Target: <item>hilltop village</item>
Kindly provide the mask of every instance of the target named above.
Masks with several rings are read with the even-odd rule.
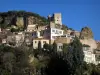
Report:
[[[6,46],[17,47],[22,45],[25,44],[29,46],[31,45],[34,48],[32,49],[37,49],[38,47],[38,43],[41,42],[41,46],[43,49],[43,45],[46,43],[49,44],[53,44],[55,42],[57,45],[57,51],[60,52],[62,51],[63,47],[64,44],[68,44],[72,42],[76,36],[77,37],[78,37],[81,42],[83,46],[84,57],[84,61],[88,62],[86,63],[91,63],[96,64],[96,65],[100,63],[100,60],[98,59],[100,56],[100,43],[99,41],[95,41],[93,38],[93,34],[91,29],[87,27],[82,28],[81,32],[71,29],[67,28],[64,24],[63,26],[62,19],[62,15],[64,14],[59,13],[55,13],[51,15],[50,14],[47,18],[49,19],[47,19],[48,23],[46,23],[43,25],[41,24],[43,24],[41,20],[39,21],[42,23],[37,23],[37,20],[33,20],[34,18],[34,16],[28,16],[28,18],[27,18],[25,23],[22,21],[24,21],[22,17],[17,17],[16,21],[16,25],[11,26],[7,28],[2,28],[2,27],[1,25],[0,32],[0,43],[3,44],[8,45]],[[23,30],[18,30],[18,26],[20,28],[26,28]],[[0,21],[1,23],[2,19],[0,16]],[[6,20],[8,20],[7,17]],[[8,22],[9,24],[9,21]]]

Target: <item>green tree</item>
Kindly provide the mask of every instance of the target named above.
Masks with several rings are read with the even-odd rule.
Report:
[[[6,27],[7,29],[7,24],[0,24],[0,27],[5,29]]]
[[[54,54],[50,56],[52,57],[51,58],[46,68],[46,75],[75,75],[73,74],[72,73],[72,68],[71,63],[73,63],[68,60],[70,59],[68,59],[66,54]]]
[[[52,46],[52,48],[53,52],[57,52],[57,45],[55,41],[54,42]]]
[[[40,40],[38,43],[38,50],[40,51],[42,49]]]
[[[68,50],[68,44],[63,44],[63,52],[67,52]]]
[[[49,46],[46,42],[43,46],[44,49],[49,50]]]
[[[70,46],[70,50],[72,50],[73,58],[73,63],[74,65],[73,66],[75,70],[78,69],[80,69],[81,75],[82,75],[82,69],[81,71],[82,67],[81,69],[84,59],[84,54],[82,49],[82,45],[80,41],[76,36],[73,41],[69,46]]]

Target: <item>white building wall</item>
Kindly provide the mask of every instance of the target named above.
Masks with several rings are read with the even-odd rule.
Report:
[[[2,42],[3,44],[8,42],[7,41],[6,39],[2,39]]]
[[[37,38],[40,38],[40,31],[37,31],[36,34],[37,34]]]
[[[37,40],[33,40],[33,48],[36,49],[38,48],[38,45],[39,41],[41,42],[41,47],[43,48],[44,43],[45,45],[45,41],[48,45],[49,44],[49,40],[42,39],[42,40]]]
[[[51,28],[51,40],[55,40],[55,37],[63,35],[63,30],[54,28]]]
[[[63,45],[62,43],[57,43],[57,51],[62,51]]]
[[[93,49],[92,51],[90,47],[90,49],[85,47],[84,49],[83,47],[84,57],[84,61],[88,63],[92,63],[97,65],[97,63],[95,55],[93,52]]]
[[[32,25],[28,25],[27,28],[27,32],[32,32],[35,28],[36,24]]]

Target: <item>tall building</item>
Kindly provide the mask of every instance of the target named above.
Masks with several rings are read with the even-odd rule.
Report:
[[[59,28],[58,29],[60,28],[61,30],[62,26],[62,18],[61,13],[55,13],[51,16],[50,14],[48,17],[48,19],[50,23],[50,27],[53,28],[51,27],[55,28]]]
[[[51,16],[50,14],[48,17],[48,19],[50,23],[49,22],[50,28],[49,27],[50,33],[50,35],[49,33],[50,37],[50,39],[51,43],[50,41],[51,45],[54,41],[55,39],[56,41],[56,38],[63,35],[63,30],[61,29],[62,27],[62,18],[61,13],[55,13]]]
[[[54,13],[53,16],[55,24],[63,25],[62,24],[62,18],[61,13]]]

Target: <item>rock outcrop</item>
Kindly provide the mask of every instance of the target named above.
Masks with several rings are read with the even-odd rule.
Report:
[[[93,39],[93,35],[92,31],[89,27],[86,27],[82,28],[80,35],[80,39]]]
[[[20,26],[24,26],[26,29],[27,25],[30,25],[36,24],[41,25],[47,25],[49,22],[46,18],[41,16],[38,14],[32,12],[20,11],[10,11],[6,12],[1,12],[0,15],[0,25],[6,25],[6,28],[8,26],[15,25]]]
[[[85,44],[90,46],[91,50],[93,50],[97,48],[97,44],[93,37],[93,35],[92,31],[89,27],[86,27],[82,28],[82,29],[80,33],[80,40],[82,44]]]
[[[93,39],[82,39],[80,40],[82,44],[85,44],[90,46],[92,50],[97,48],[97,45],[95,40]]]
[[[100,50],[100,42],[97,42],[97,49]]]
[[[28,19],[28,25],[33,25],[34,24],[35,18],[33,16],[29,16]]]
[[[23,17],[17,17],[16,24],[18,27],[23,27],[24,25],[24,21]]]

